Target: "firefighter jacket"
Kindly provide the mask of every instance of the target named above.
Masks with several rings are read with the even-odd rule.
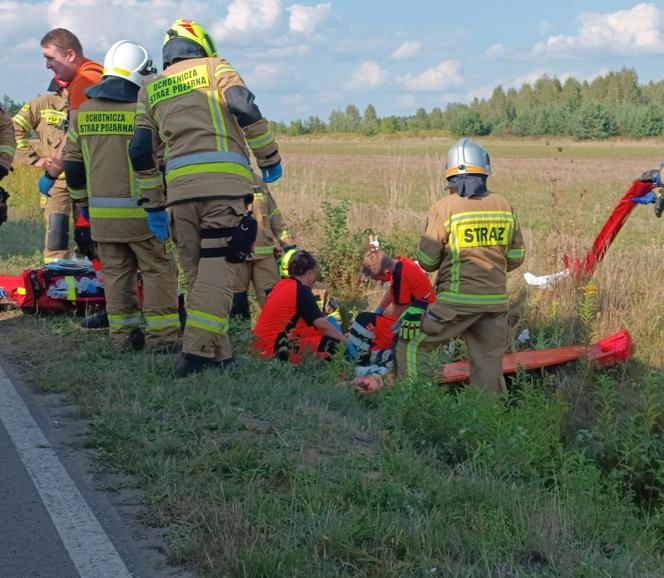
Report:
[[[253,216],[257,219],[258,229],[254,249],[250,260],[254,261],[268,257],[274,258],[274,251],[277,246],[283,248],[296,244],[289,231],[281,213],[267,186],[259,181],[254,187],[253,200]]]
[[[7,171],[9,170],[12,164],[14,156],[16,152],[16,147],[13,124],[11,120],[0,107],[0,165]]]
[[[416,254],[421,266],[428,271],[438,271],[435,287],[438,301],[442,301],[462,310],[499,312],[507,310],[506,273],[520,266],[525,256],[524,240],[514,212],[509,202],[501,196],[492,192],[480,197],[464,198],[453,192],[439,200],[430,210],[426,230],[420,241]]]
[[[42,157],[55,158],[66,134],[68,113],[67,98],[58,93],[52,93],[43,96],[39,96],[23,106],[13,118],[14,127],[16,136],[17,151],[25,162],[32,165]],[[39,138],[39,142],[34,148],[28,137],[32,131],[36,132]]]
[[[252,195],[254,177],[249,161],[248,147],[252,150],[260,168],[280,163],[278,148],[267,121],[254,103],[254,95],[248,90],[239,74],[227,61],[219,58],[194,58],[175,62],[139,92],[135,135],[130,148],[130,157],[137,173],[142,194],[149,199],[148,207],[156,208],[163,204],[163,182],[152,151],[148,150],[151,140],[147,132],[158,133],[165,146],[165,182],[168,192],[168,205],[199,199],[232,199]]]
[[[63,155],[70,193],[75,202],[88,199],[92,238],[97,242],[137,242],[153,237],[147,223],[147,214],[140,204],[140,194],[136,176],[128,159],[127,148],[133,134],[137,103],[98,98],[93,98],[82,103],[78,111],[73,114]]]

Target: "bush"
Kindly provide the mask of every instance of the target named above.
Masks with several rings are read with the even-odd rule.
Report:
[[[486,135],[491,132],[491,127],[478,111],[467,107],[459,106],[448,111],[449,118],[448,123],[448,128],[451,133],[457,136],[476,136]]]
[[[614,115],[603,107],[603,105],[597,102],[592,102],[582,105],[576,113],[571,118],[570,134],[576,139],[580,140],[589,139],[601,139],[616,135],[618,131]]]

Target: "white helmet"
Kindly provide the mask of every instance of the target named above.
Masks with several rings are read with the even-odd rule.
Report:
[[[461,139],[450,148],[447,155],[446,174],[447,179],[453,176],[461,174],[481,174],[491,176],[491,164],[488,152],[479,144],[466,137]]]
[[[127,80],[140,87],[143,86],[145,80],[151,75],[156,73],[156,69],[153,66],[152,61],[148,52],[142,45],[128,40],[122,40],[113,44],[106,54],[104,61],[104,67],[103,76],[107,77],[111,76],[121,78]]]

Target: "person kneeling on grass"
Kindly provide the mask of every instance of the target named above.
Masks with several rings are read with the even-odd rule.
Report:
[[[407,333],[412,330],[413,321],[418,321],[427,305],[435,301],[435,296],[432,285],[427,275],[417,263],[404,257],[392,258],[383,251],[372,247],[365,255],[362,264],[362,274],[372,280],[390,284],[378,307],[373,312],[362,312],[357,315],[350,329],[349,341],[356,347],[360,354],[356,361],[359,366],[368,366],[367,370],[379,366],[387,366],[392,360],[398,332]]]
[[[348,340],[336,322],[322,313],[311,290],[316,280],[317,262],[311,254],[305,251],[298,251],[291,257],[288,267],[290,277],[277,283],[269,294],[259,315],[254,331],[254,349],[263,359],[276,358],[297,364],[307,351],[325,360],[335,351],[339,343],[347,344]]]

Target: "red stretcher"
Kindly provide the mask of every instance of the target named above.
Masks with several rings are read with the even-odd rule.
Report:
[[[503,358],[503,374],[515,373],[520,369],[529,370],[555,366],[582,358],[585,358],[597,366],[603,367],[626,362],[633,354],[634,350],[630,335],[627,330],[623,330],[593,344],[589,345],[575,345],[562,347],[505,354]],[[445,364],[436,374],[438,383],[453,383],[468,380],[470,376],[470,367],[469,360]]]

